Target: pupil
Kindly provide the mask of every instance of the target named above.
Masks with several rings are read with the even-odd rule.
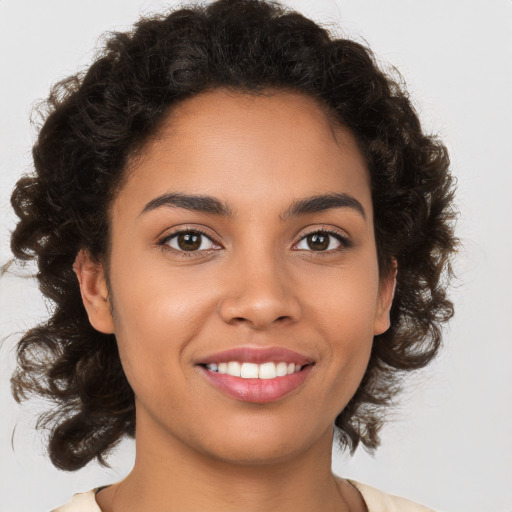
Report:
[[[198,250],[201,244],[200,235],[196,233],[187,233],[178,235],[178,244],[181,249],[187,251]]]
[[[328,248],[329,242],[329,236],[324,234],[320,234],[316,233],[308,236],[308,243],[309,247],[313,250],[324,250]]]

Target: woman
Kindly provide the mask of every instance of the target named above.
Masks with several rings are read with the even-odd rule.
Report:
[[[383,412],[397,391],[403,372],[426,366],[436,354],[441,340],[441,324],[453,314],[445,293],[454,246],[451,179],[445,147],[424,133],[404,91],[376,67],[369,50],[351,41],[335,39],[311,21],[265,1],[221,0],[205,8],[195,7],[139,22],[130,34],[113,34],[102,54],[83,77],[73,77],[56,86],[49,100],[49,113],[34,149],[35,176],[20,179],[13,194],[13,205],[20,220],[11,241],[17,259],[38,259],[40,288],[56,304],[52,319],[27,333],[20,342],[13,384],[17,399],[36,392],[60,405],[44,418],[52,429],[48,450],[55,466],[75,471],[96,457],[101,461],[124,435],[136,437],[137,455],[133,471],[122,482],[81,495],[59,510],[143,511],[148,510],[428,510],[422,507],[332,475],[330,458],[333,435],[346,449],[377,448]]]

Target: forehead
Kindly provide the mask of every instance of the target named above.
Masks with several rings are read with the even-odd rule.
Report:
[[[222,90],[215,90],[187,99],[176,106],[166,119],[156,136],[147,142],[128,168],[126,192],[148,200],[162,193],[175,191],[217,196],[234,203],[240,201],[271,205],[273,200],[290,200],[309,195],[337,192],[355,194],[371,208],[369,177],[365,161],[352,134],[347,128],[333,125],[322,105],[308,96],[299,93],[270,91],[264,94],[252,94]]]

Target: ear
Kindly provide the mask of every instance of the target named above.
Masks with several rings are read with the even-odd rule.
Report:
[[[114,324],[111,310],[111,306],[105,274],[102,264],[94,260],[88,251],[84,250],[80,250],[74,262],[73,269],[77,276],[81,292],[82,300],[88,314],[89,320],[92,326],[97,330],[103,333],[108,334],[114,333]]]
[[[396,287],[397,263],[395,259],[392,260],[392,268],[386,277],[381,278],[379,286],[379,292],[374,323],[374,335],[378,335],[383,333],[389,329],[390,325],[390,311],[392,304]]]

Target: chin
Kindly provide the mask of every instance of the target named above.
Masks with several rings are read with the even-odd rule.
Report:
[[[252,428],[239,426],[220,431],[216,434],[212,432],[208,433],[207,441],[201,448],[202,452],[218,460],[229,464],[250,466],[255,465],[277,464],[290,460],[307,451],[316,444],[325,443],[332,445],[332,427],[324,432],[308,432],[303,428],[297,427],[301,422],[290,425],[286,428],[282,423],[276,427],[274,423],[270,425],[263,422],[252,422]]]
[[[208,450],[207,454],[224,463],[237,466],[250,466],[273,465],[285,462],[294,458],[304,449],[299,446],[295,446],[290,443],[282,443],[274,441],[265,445],[261,442],[253,443],[245,442],[233,443],[229,446],[219,447],[214,450]]]

